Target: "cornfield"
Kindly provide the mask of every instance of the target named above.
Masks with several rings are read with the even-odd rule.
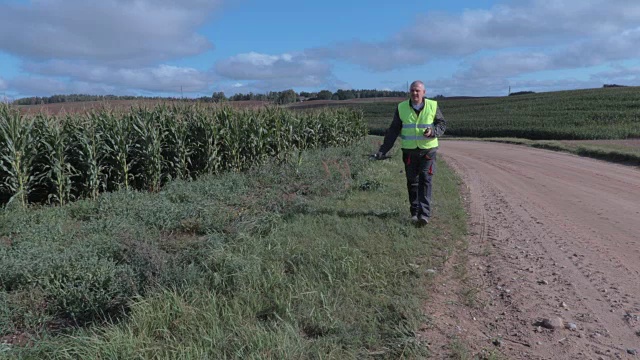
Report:
[[[271,158],[283,163],[299,158],[299,154],[306,149],[346,145],[366,135],[368,130],[361,111],[338,109],[294,113],[278,107],[270,107],[257,110],[241,110],[225,107],[177,104],[161,104],[151,108],[139,106],[123,112],[106,108],[93,110],[87,113],[53,117],[45,114],[24,116],[11,106],[0,104],[0,205],[15,202],[23,206],[32,203],[63,204],[79,198],[95,198],[102,192],[124,189],[158,191],[171,179],[193,179],[199,175],[231,171],[244,171]]]
[[[465,137],[515,137],[539,140],[581,140],[604,139],[624,139],[640,137],[640,87],[626,87],[563,91],[503,97],[487,98],[449,99],[439,100],[438,104],[447,122],[446,135]],[[388,102],[352,105],[361,108],[369,121],[370,133],[380,135],[385,134],[398,104]]]

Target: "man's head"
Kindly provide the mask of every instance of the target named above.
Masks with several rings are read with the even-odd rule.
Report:
[[[425,90],[424,83],[421,81],[417,80],[413,82],[412,81],[410,88],[410,97],[414,105],[422,103],[424,97],[426,92]]]

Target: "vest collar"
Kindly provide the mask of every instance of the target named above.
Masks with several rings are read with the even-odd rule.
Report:
[[[421,104],[417,106],[412,103],[411,99],[409,99],[409,103],[411,107],[415,110],[419,111],[423,109],[426,103],[426,98],[423,98],[423,100]]]

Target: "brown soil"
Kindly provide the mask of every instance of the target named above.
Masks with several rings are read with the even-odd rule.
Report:
[[[465,283],[446,269],[437,280],[432,301],[425,310],[430,317],[421,334],[426,340],[434,358],[450,358],[457,348],[451,344],[464,344],[472,356],[483,358],[493,352],[507,359],[634,359],[640,347],[640,173],[638,169],[551,151],[513,145],[484,142],[444,141],[440,153],[445,161],[457,171],[464,180],[471,219],[467,268],[468,279]],[[537,323],[543,319],[562,318],[567,327],[548,329]],[[476,306],[464,305],[473,298]],[[569,323],[575,324],[576,330],[567,329]],[[457,266],[455,258],[450,267]]]

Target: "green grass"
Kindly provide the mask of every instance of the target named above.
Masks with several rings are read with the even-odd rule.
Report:
[[[582,156],[634,166],[640,166],[640,148],[630,146],[611,144],[597,144],[548,140],[533,140],[517,138],[459,138],[463,140],[470,140],[487,141],[521,145],[551,150],[571,153]]]
[[[623,139],[640,137],[640,87],[626,87],[552,92],[506,97],[439,100],[439,105],[447,121],[447,135],[466,137],[514,137],[532,139],[560,140],[565,139]],[[397,103],[379,103],[346,105],[362,109],[369,124],[370,133],[382,135],[389,125]]]
[[[190,182],[172,182],[160,193],[117,192],[62,207],[3,212],[0,225],[0,256],[3,264],[11,264],[0,271],[0,296],[8,299],[0,310],[3,336],[18,332],[31,337],[30,346],[0,346],[1,354],[9,358],[101,359],[142,358],[217,359],[221,358],[270,359],[420,358],[427,356],[426,347],[416,340],[415,333],[425,319],[423,302],[428,301],[429,268],[438,268],[463,245],[467,218],[458,191],[460,180],[440,161],[435,181],[433,221],[426,228],[416,228],[409,223],[405,180],[401,160],[369,161],[367,157],[380,140],[372,139],[355,147],[308,152],[296,164],[262,166],[246,173],[212,176]],[[56,275],[59,264],[68,264],[63,278]],[[74,313],[62,305],[73,305]]]

